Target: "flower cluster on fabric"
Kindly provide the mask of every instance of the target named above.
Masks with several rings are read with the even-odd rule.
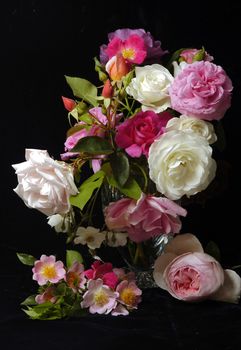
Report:
[[[100,56],[94,58],[96,71],[100,82],[96,85],[84,78],[65,76],[67,83],[72,91],[72,96],[62,98],[70,124],[59,160],[52,159],[45,150],[26,149],[26,162],[14,165],[19,183],[15,190],[28,207],[37,209],[47,216],[48,224],[58,232],[66,232],[68,242],[88,249],[92,256],[98,255],[95,251],[105,245],[112,247],[127,246],[135,261],[146,258],[142,248],[148,242],[161,237],[171,237],[181,232],[183,216],[188,218],[188,212],[182,203],[208,188],[215,179],[217,166],[213,150],[218,147],[220,122],[231,104],[232,83],[226,72],[204,48],[187,48],[178,50],[172,55],[161,47],[161,42],[143,29],[133,29],[125,28],[109,33],[108,38],[100,47]],[[80,304],[94,313],[126,314],[130,308],[136,306],[140,292],[132,280],[124,280],[115,286],[112,268],[96,279],[87,276],[99,276],[99,268],[95,263],[91,271],[83,274],[82,267],[74,266],[66,274],[66,282],[71,281],[73,290],[77,288],[72,276],[79,276],[83,299]],[[34,268],[34,278],[40,283],[52,283],[62,276],[63,267],[51,257],[42,256]],[[100,229],[96,223],[96,204],[106,189],[119,194],[113,201],[103,201],[103,225]],[[186,279],[193,278],[193,289],[201,287],[201,274],[195,270],[183,269]],[[219,273],[209,277],[217,282],[212,292],[217,291],[226,280]],[[37,299],[55,300],[52,284]],[[176,285],[177,278],[171,267],[165,274],[175,280]],[[216,266],[215,271],[222,271],[210,260],[207,264]],[[174,288],[166,281],[169,291]],[[207,258],[197,256],[200,261]]]
[[[133,310],[137,308],[141,300],[142,291],[137,286],[134,272],[127,272],[122,268],[113,268],[112,263],[105,263],[99,260],[94,261],[90,269],[86,269],[81,261],[82,258],[77,251],[67,251],[67,266],[64,266],[63,261],[56,261],[56,257],[52,255],[50,256],[42,255],[39,260],[24,254],[21,261],[26,264],[27,260],[32,258],[33,264],[33,278],[39,285],[39,293],[28,298],[21,304],[28,308],[23,310],[33,319],[55,319],[72,316],[75,314],[82,315],[87,311],[93,314],[110,314],[114,316],[122,315],[126,316]]]

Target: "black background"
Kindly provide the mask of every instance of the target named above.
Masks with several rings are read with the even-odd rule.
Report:
[[[222,65],[232,80],[234,87],[232,105],[222,120],[227,140],[226,148],[219,157],[227,162],[230,168],[227,187],[207,202],[205,207],[191,206],[188,218],[184,220],[184,229],[198,235],[203,243],[213,240],[218,244],[221,250],[223,266],[241,265],[241,258],[239,240],[239,206],[240,188],[239,174],[240,146],[240,109],[241,73],[240,36],[241,6],[239,1],[230,1],[223,4],[188,2],[176,4],[169,1],[105,1],[96,3],[92,1],[37,1],[9,1],[1,5],[1,96],[1,214],[1,269],[5,280],[3,289],[9,297],[4,309],[7,316],[13,321],[5,324],[11,335],[11,327],[17,332],[19,324],[14,322],[24,318],[17,308],[20,296],[26,297],[29,293],[31,273],[18,263],[15,256],[16,250],[39,256],[43,253],[63,254],[65,246],[65,236],[59,236],[47,225],[45,216],[37,211],[28,209],[12,190],[18,183],[11,164],[24,161],[24,148],[47,149],[50,155],[57,159],[63,151],[66,131],[68,127],[67,114],[62,103],[61,96],[73,97],[65,82],[64,75],[80,76],[98,84],[97,76],[94,70],[93,57],[99,55],[99,46],[107,41],[107,34],[119,28],[142,28],[151,32],[155,39],[161,40],[163,48],[172,52],[182,47],[204,47],[215,59],[215,63]],[[202,323],[194,318],[195,328],[187,319],[197,311],[194,306],[184,306],[165,295],[165,310],[154,311],[155,308],[146,297],[145,312],[140,310],[142,328],[155,313],[159,323],[165,322],[164,315],[171,311],[172,316],[160,339],[160,334],[150,331],[152,344],[167,344],[167,338],[175,333],[176,349],[189,344],[192,349],[201,349],[209,333]],[[213,329],[212,337],[222,339],[226,312],[232,316],[234,321],[240,320],[240,310],[230,308],[225,304],[221,309],[205,304],[197,310],[206,319],[210,309],[215,317],[217,329]],[[232,337],[222,347],[229,350],[237,339],[236,328],[231,328],[225,339]],[[20,344],[36,346],[32,338],[28,338],[25,327],[22,332],[24,338],[17,338]],[[186,324],[190,327],[190,335],[183,323],[181,315],[187,313]],[[52,348],[60,348],[62,342],[53,341]],[[127,337],[132,345],[134,333],[130,333]],[[155,294],[156,301],[161,302],[162,294]],[[70,327],[65,324],[68,329],[68,335],[73,338]],[[42,333],[46,336],[46,327],[41,325]],[[32,323],[27,323],[35,337],[33,327]],[[121,326],[121,321],[114,321],[116,327]],[[149,343],[148,333],[146,329],[147,334],[143,341]],[[198,344],[192,345],[192,338],[198,340]],[[77,337],[72,347],[79,345]],[[98,330],[98,316],[95,321]],[[107,331],[105,345],[108,344]],[[93,332],[92,323],[89,332]],[[109,331],[116,333],[116,328]],[[212,343],[214,348],[218,341]],[[123,336],[119,333],[118,340]],[[126,322],[131,323],[131,317]]]

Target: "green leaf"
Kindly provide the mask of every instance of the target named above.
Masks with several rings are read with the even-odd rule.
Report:
[[[24,265],[33,266],[35,262],[37,259],[31,255],[26,254],[22,253],[17,253],[17,256],[18,258]]]
[[[122,152],[118,152],[113,154],[110,156],[110,163],[113,173],[114,177],[117,182],[118,185],[122,187],[125,185],[129,177],[130,172],[129,161],[127,156]]]
[[[60,304],[53,304],[50,302],[46,302],[46,303],[35,305],[37,306],[29,307],[28,305],[27,309],[23,309],[23,310],[31,319],[46,320],[51,320],[60,319],[66,316],[66,315],[62,313],[61,306]]]
[[[85,101],[89,103],[94,106],[97,106],[98,104],[96,100],[97,96],[97,88],[92,83],[85,79],[76,77],[65,76],[66,80],[68,84],[72,90],[74,95],[77,97],[81,98]]]
[[[113,153],[113,149],[108,141],[100,137],[96,136],[86,136],[88,137],[81,138],[75,146],[71,150],[71,152],[79,152],[86,153],[94,155],[110,154]]]
[[[67,137],[68,137],[81,130],[85,128],[85,126],[83,125],[76,125],[72,127],[67,131]]]
[[[205,50],[203,46],[202,49],[199,50],[193,57],[193,62],[198,61],[202,61],[204,59],[205,55]]]
[[[101,186],[105,177],[105,173],[101,170],[94,174],[82,183],[82,184],[79,188],[79,193],[75,196],[70,196],[70,203],[74,206],[78,207],[82,210],[88,201],[91,197],[94,191],[95,190]]]
[[[83,261],[83,259],[81,255],[78,251],[72,250],[67,250],[66,253],[66,264],[69,269],[73,264],[76,261],[80,263],[84,262]]]
[[[142,191],[136,180],[131,177],[130,176],[127,182],[126,182],[124,186],[119,186],[113,175],[110,163],[105,163],[102,167],[101,169],[105,172],[107,179],[108,183],[112,186],[116,188],[126,196],[137,200],[140,198]]]
[[[89,113],[86,113],[82,115],[79,117],[79,120],[84,122],[89,125],[92,125],[93,121],[93,117],[91,117]]]
[[[20,304],[23,305],[28,306],[33,305],[37,305],[37,304],[35,300],[36,295],[32,295],[28,297]]]
[[[210,255],[218,261],[220,261],[221,255],[220,250],[217,244],[213,241],[209,241],[205,248],[205,253],[209,254]]]
[[[96,57],[94,57],[95,67],[95,71],[98,73],[100,81],[105,82],[103,81],[107,80],[108,76],[105,72],[105,68]]]

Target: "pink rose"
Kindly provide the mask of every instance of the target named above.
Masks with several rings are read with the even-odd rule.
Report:
[[[117,133],[115,139],[118,146],[122,148],[132,157],[140,157],[143,153],[147,158],[149,149],[154,140],[160,136],[165,130],[165,127],[169,119],[173,118],[168,112],[164,112],[160,114],[157,114],[152,111],[148,111],[144,112],[140,112],[128,119],[117,127]]]
[[[227,110],[230,106],[231,100],[232,83],[222,67],[207,61],[199,61],[188,65],[176,76],[169,90],[172,108],[185,115],[192,116],[200,119],[209,120],[218,120],[222,118]]]
[[[150,239],[150,238],[161,234],[178,233],[181,228],[181,223],[179,215],[184,216],[186,215],[186,210],[167,198],[160,197],[156,197],[149,195],[145,195],[144,192],[138,201],[128,198],[124,198],[119,201],[111,203],[105,210],[105,221],[109,229],[120,231],[127,231],[130,239],[135,242],[141,242]]]
[[[189,64],[194,62],[193,61],[193,60],[195,56],[200,50],[193,48],[189,49],[186,49],[181,52],[180,57],[181,58],[186,62]],[[213,59],[212,55],[211,57],[206,51],[204,54],[203,60],[206,61],[212,61]]]
[[[168,291],[175,298],[186,301],[196,301],[206,299],[210,299],[237,303],[241,292],[241,279],[233,270],[223,270],[219,262],[209,255],[204,253],[202,246],[198,239],[193,234],[181,234],[173,239],[166,247],[164,254],[158,257],[154,266],[154,278],[158,286]]]

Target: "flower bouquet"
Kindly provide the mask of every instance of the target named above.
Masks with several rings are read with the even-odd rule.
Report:
[[[214,258],[204,253],[200,243],[194,236],[181,234],[181,218],[186,216],[185,202],[208,188],[215,178],[217,165],[213,155],[213,148],[218,145],[219,120],[224,116],[231,103],[232,83],[223,68],[214,63],[214,58],[203,49],[187,48],[178,50],[172,55],[162,49],[160,41],[155,40],[151,34],[143,29],[119,29],[108,35],[108,42],[100,47],[100,56],[94,58],[96,71],[100,80],[99,87],[80,77],[65,77],[74,97],[62,97],[64,106],[68,112],[69,128],[60,160],[54,160],[46,150],[26,149],[26,162],[14,165],[19,183],[15,190],[28,207],[37,209],[46,215],[49,224],[58,232],[66,233],[68,242],[88,250],[95,261],[90,270],[86,270],[79,249],[67,251],[66,267],[53,256],[42,255],[39,261],[27,254],[18,254],[22,262],[33,266],[33,278],[40,286],[39,294],[26,301],[28,315],[33,318],[47,319],[53,317],[68,316],[87,308],[92,313],[128,314],[140,301],[141,283],[133,273],[140,267],[152,272],[154,267],[154,277],[156,284],[180,299],[191,300],[218,295],[224,295],[224,286],[233,285],[235,292],[227,301],[236,301],[240,291],[240,277],[234,272],[225,272]],[[102,245],[113,247],[120,247],[129,253],[124,258],[129,267],[134,266],[133,272],[113,268],[111,263],[104,263],[101,258]],[[102,203],[104,222],[102,227],[96,227],[98,201]],[[204,286],[206,280],[213,281],[210,286]]]

